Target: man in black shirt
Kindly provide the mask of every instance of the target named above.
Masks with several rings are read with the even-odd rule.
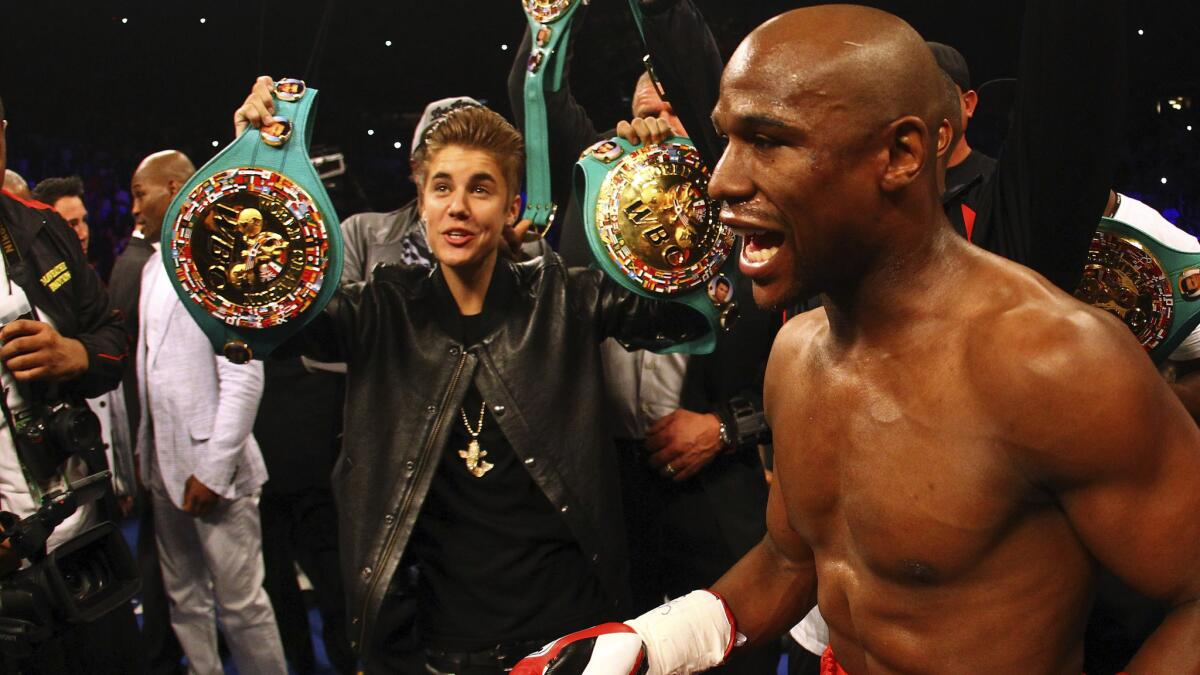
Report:
[[[970,147],[966,133],[979,101],[977,92],[971,88],[970,72],[966,60],[958,50],[945,44],[929,40],[928,44],[939,66],[952,82],[957,96],[959,112],[958,124],[954,129],[955,139],[947,157],[944,173],[943,206],[950,221],[958,233],[969,241],[973,241],[977,203],[985,181],[991,177],[996,165],[995,159]]]

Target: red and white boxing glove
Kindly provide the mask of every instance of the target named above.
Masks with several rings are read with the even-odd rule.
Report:
[[[704,671],[723,663],[734,646],[745,641],[736,631],[734,619],[723,599],[709,591],[695,591],[622,624],[615,623],[605,624],[561,638],[522,660],[512,671],[513,675],[677,675]]]
[[[521,660],[511,671],[512,675],[576,675],[598,673],[618,675],[643,675],[646,671],[645,654],[642,641],[636,632],[624,623],[607,623],[562,637]]]

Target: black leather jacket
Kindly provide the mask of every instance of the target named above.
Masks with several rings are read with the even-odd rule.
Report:
[[[373,622],[412,533],[456,412],[472,380],[491,408],[505,436],[546,496],[562,513],[585,555],[596,564],[597,577],[617,608],[627,599],[627,574],[616,463],[609,430],[603,425],[604,401],[599,342],[613,336],[637,348],[657,349],[702,335],[708,328],[700,315],[684,305],[652,301],[630,293],[596,270],[567,269],[556,255],[550,254],[521,264],[498,260],[495,274],[513,274],[514,299],[500,327],[469,350],[438,327],[431,270],[422,267],[381,265],[368,283],[343,286],[321,316],[288,347],[316,359],[348,362],[344,446],[332,478],[339,514],[341,557],[346,581],[352,645],[359,650],[370,641]]]

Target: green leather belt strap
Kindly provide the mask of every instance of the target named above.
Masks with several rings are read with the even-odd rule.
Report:
[[[1093,240],[1080,284],[1074,295],[1080,299],[1115,315],[1127,324],[1156,363],[1166,360],[1180,343],[1200,325],[1200,253],[1180,251],[1165,244],[1151,235],[1120,221],[1104,217]]]
[[[553,202],[549,158],[549,136],[545,97],[546,86],[556,92],[561,87],[572,18],[583,0],[521,0],[529,23],[531,36],[531,46],[524,87],[524,99],[526,163],[526,200],[523,218],[532,220],[532,230],[543,236],[552,225],[556,208]]]
[[[715,348],[718,329],[728,328],[737,317],[732,278],[719,273],[733,247],[734,232],[718,220],[716,203],[710,203],[707,196],[708,171],[689,139],[677,136],[657,145],[635,146],[618,137],[597,143],[583,153],[575,169],[575,199],[582,209],[588,243],[599,268],[628,290],[646,297],[683,303],[704,314],[712,329],[701,338],[666,349],[664,353],[708,354]]]
[[[275,82],[275,116],[259,130],[249,129],[202,167],[178,192],[165,215],[161,244],[168,275],[189,312],[218,351],[237,363],[264,357],[319,313],[335,293],[342,270],[342,241],[338,217],[308,156],[309,136],[318,91],[300,81],[286,79]]]

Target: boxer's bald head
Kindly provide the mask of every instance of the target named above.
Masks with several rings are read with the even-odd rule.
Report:
[[[945,79],[925,41],[907,23],[885,12],[860,6],[832,5],[793,10],[761,25],[741,44],[725,69],[713,121],[731,140],[709,186],[713,196],[728,202],[722,216],[741,228],[767,231],[764,236],[748,237],[742,268],[754,280],[756,300],[765,305],[786,304],[802,293],[823,290],[846,274],[857,274],[883,247],[915,230],[909,223],[930,220],[939,208],[936,168],[940,129],[947,115]]]
[[[182,184],[196,171],[190,159],[182,152],[175,150],[165,150],[148,155],[141,161],[134,174],[134,181],[143,180],[156,180],[177,181]]]
[[[151,154],[143,159],[135,171],[131,183],[131,192],[133,199],[132,210],[136,225],[146,239],[153,241],[158,238],[162,228],[164,215],[173,197],[183,186],[195,171],[194,165],[186,155],[176,150],[166,150]]]

